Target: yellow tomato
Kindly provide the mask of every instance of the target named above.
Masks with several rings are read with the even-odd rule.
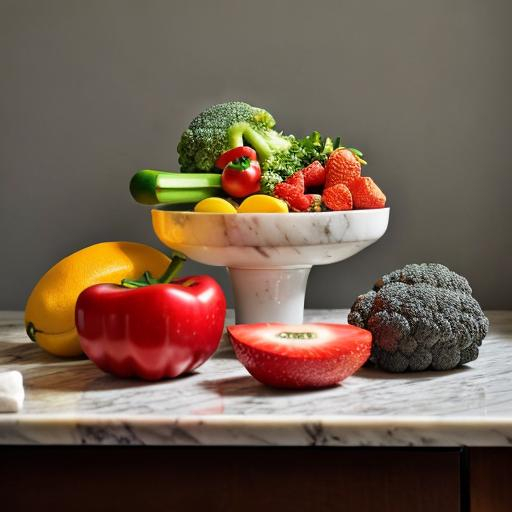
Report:
[[[224,199],[217,197],[211,197],[202,200],[195,205],[194,210],[195,212],[208,213],[237,213],[236,208],[228,201]]]
[[[242,202],[238,210],[239,213],[288,213],[288,206],[284,201],[267,195],[257,194],[248,197]]]
[[[103,242],[80,250],[66,257],[51,268],[38,282],[29,297],[25,310],[25,323],[27,334],[45,350],[59,356],[76,356],[82,352],[75,327],[74,316],[76,300],[82,291],[92,285],[103,283],[120,283],[123,278],[138,279],[146,270],[156,277],[163,274],[170,262],[169,258],[161,252],[151,247],[142,244],[130,242]]]

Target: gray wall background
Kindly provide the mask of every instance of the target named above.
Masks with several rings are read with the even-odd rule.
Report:
[[[177,165],[176,143],[193,116],[210,104],[239,98],[272,111],[283,131],[303,135],[314,129],[330,135],[341,135],[346,143],[364,150],[369,162],[366,170],[387,193],[392,212],[389,231],[380,242],[349,260],[330,266],[316,267],[310,276],[307,307],[349,307],[356,295],[366,290],[380,274],[411,262],[438,261],[467,276],[477,297],[486,308],[511,308],[511,198],[512,72],[511,2],[507,0],[431,0],[275,1],[151,1],[1,0],[0,5],[0,269],[0,309],[22,309],[32,286],[53,263],[75,250],[100,241],[126,239],[159,245],[151,229],[148,209],[131,201],[127,186],[132,173],[141,168],[175,169]],[[220,280],[232,300],[225,270],[187,262],[189,273],[208,272]]]

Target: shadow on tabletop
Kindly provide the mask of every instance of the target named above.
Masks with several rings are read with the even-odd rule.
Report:
[[[131,378],[120,378],[105,373],[93,365],[90,361],[86,361],[87,365],[82,367],[79,372],[68,371],[57,372],[36,376],[24,376],[24,384],[27,389],[45,390],[66,392],[105,391],[150,387],[154,388],[165,385],[171,382],[179,382],[194,376],[195,372],[187,374],[171,379],[165,379],[157,381],[146,381],[135,377]]]
[[[196,370],[173,379],[165,379],[158,381],[146,381],[135,377],[127,378],[119,378],[105,373],[94,365],[84,354],[74,357],[58,357],[44,351],[38,345],[27,338],[26,342],[0,340],[0,370],[18,370],[23,374],[24,386],[28,389],[63,391],[101,391],[162,385],[174,381],[180,381],[196,375]],[[231,348],[227,345],[225,356],[222,352],[222,346],[219,350],[219,357],[224,358],[234,357]],[[39,370],[23,369],[24,366],[39,366]]]
[[[354,375],[361,378],[366,379],[395,380],[399,380],[397,379],[414,381],[425,380],[432,380],[432,378],[439,378],[467,371],[472,369],[468,366],[465,365],[451,370],[438,371],[430,370],[415,372],[410,372],[396,373],[384,371],[372,366],[366,366],[357,371]]]
[[[286,395],[295,395],[319,393],[323,391],[338,389],[343,387],[343,382],[331,387],[314,389],[294,389],[274,388],[261,383],[249,375],[223,379],[199,382],[199,385],[209,391],[222,396],[241,397],[247,396],[270,397],[276,397]],[[396,380],[400,379],[413,381],[432,380],[432,378],[440,378],[470,370],[471,368],[466,366],[446,371],[431,371],[400,373],[393,373],[387,372],[371,367],[363,367],[353,375],[365,379]]]
[[[229,378],[224,379],[200,382],[199,385],[207,390],[222,396],[237,397],[253,396],[264,397],[276,397],[285,395],[292,396],[290,395],[312,394],[331,389],[340,388],[342,384],[327,388],[309,389],[296,389],[274,388],[261,383],[249,375]]]
[[[0,365],[8,364],[23,365],[32,365],[37,364],[70,366],[70,364],[88,361],[84,355],[75,357],[61,358],[52,355],[44,351],[35,343],[27,339],[27,343],[16,343],[0,340]]]
[[[105,373],[94,365],[85,355],[75,357],[61,358],[50,354],[41,349],[38,345],[30,341],[23,343],[13,343],[0,340],[0,369],[7,370],[18,370],[23,374],[24,386],[28,389],[63,391],[100,391],[142,387],[161,385],[173,381],[180,381],[196,375],[196,371],[181,376],[173,379],[166,379],[158,381],[146,381],[135,377],[131,378],[119,378]],[[26,366],[40,367],[32,369]]]

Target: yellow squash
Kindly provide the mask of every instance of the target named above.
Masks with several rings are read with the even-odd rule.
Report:
[[[132,242],[103,242],[80,250],[66,257],[51,268],[35,286],[27,302],[25,310],[25,324],[28,336],[47,351],[57,356],[75,356],[82,353],[74,321],[75,304],[79,294],[89,286],[102,283],[120,283],[123,278],[138,279],[146,270],[156,277],[164,273],[170,262],[169,258],[161,252],[149,246]]]
[[[204,199],[195,205],[194,210],[195,212],[204,213],[213,213],[236,214],[237,212],[236,208],[228,201],[224,199],[217,197],[212,197]]]
[[[241,204],[238,209],[238,213],[288,213],[288,206],[284,201],[267,195],[260,194],[256,194],[246,198]]]

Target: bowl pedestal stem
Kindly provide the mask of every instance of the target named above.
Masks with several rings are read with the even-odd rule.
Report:
[[[253,269],[243,268],[228,268],[234,294],[236,324],[268,322],[278,322],[294,324],[299,324],[303,323],[304,304],[307,281],[311,266],[302,267]]]

